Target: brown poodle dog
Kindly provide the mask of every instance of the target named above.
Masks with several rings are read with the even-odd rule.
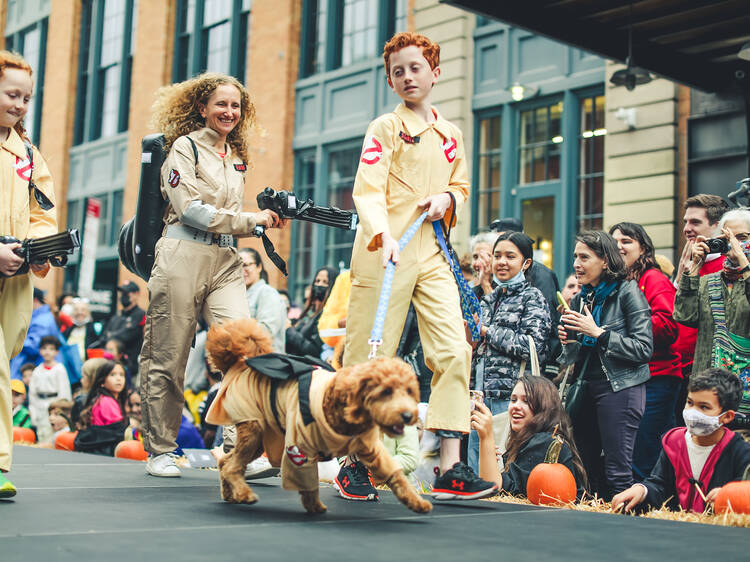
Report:
[[[432,504],[419,496],[406,479],[401,468],[382,445],[380,430],[392,436],[403,435],[404,425],[417,422],[418,383],[413,370],[400,359],[379,358],[366,363],[332,372],[320,369],[298,379],[278,380],[258,373],[246,364],[245,359],[271,352],[271,338],[254,320],[236,320],[211,327],[207,337],[206,352],[210,362],[224,374],[222,385],[206,416],[208,423],[220,425],[236,424],[237,430],[236,446],[233,451],[219,462],[221,493],[223,499],[231,503],[255,503],[258,498],[244,480],[245,466],[265,451],[272,465],[281,467],[283,488],[299,491],[304,508],[310,513],[323,513],[328,508],[320,501],[317,462],[334,456],[356,455],[369,468],[376,479],[386,483],[401,502],[413,511],[424,513],[432,510]]]

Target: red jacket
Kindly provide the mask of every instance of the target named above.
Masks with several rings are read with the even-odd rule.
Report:
[[[678,338],[679,326],[672,316],[674,309],[674,304],[676,289],[667,277],[659,269],[651,268],[644,272],[638,282],[639,286],[650,306],[653,334],[653,342],[654,350],[649,365],[651,376],[669,375],[682,378],[680,354],[676,348],[675,343]]]

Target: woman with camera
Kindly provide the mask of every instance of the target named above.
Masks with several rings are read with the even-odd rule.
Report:
[[[711,367],[723,367],[745,377],[750,369],[750,325],[750,259],[750,209],[734,209],[725,213],[719,222],[720,237],[712,239],[698,236],[692,250],[692,266],[681,278],[675,301],[674,318],[680,323],[698,329],[693,366],[693,372],[699,372]],[[722,271],[702,276],[698,274],[707,255],[718,251],[726,255]],[[745,392],[749,384],[745,381]]]
[[[576,442],[593,491],[605,499],[630,487],[633,483],[632,458],[637,431],[645,408],[646,392],[645,382],[650,378],[649,364],[653,351],[651,312],[647,301],[635,281],[626,279],[626,267],[616,241],[611,235],[601,231],[585,231],[578,235],[574,253],[574,270],[583,290],[571,300],[570,307],[563,312],[558,334],[564,347],[560,360],[562,366],[574,364],[575,382],[568,391],[566,406],[573,423]]]
[[[255,226],[280,227],[285,223],[270,209],[251,214],[242,210],[245,178],[249,157],[248,137],[255,120],[255,111],[247,91],[234,77],[209,73],[158,90],[152,124],[165,135],[168,154],[161,170],[161,191],[168,203],[164,218],[165,228],[155,248],[155,261],[148,284],[150,299],[145,324],[144,342],[140,359],[141,392],[144,447],[150,454],[145,470],[151,475],[165,477],[181,476],[172,454],[176,449],[184,401],[184,373],[199,314],[208,324],[250,316],[243,279],[242,262],[234,246],[234,237],[250,237]]]

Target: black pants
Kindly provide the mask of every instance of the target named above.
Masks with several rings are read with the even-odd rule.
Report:
[[[646,394],[645,383],[616,392],[613,392],[607,379],[588,381],[581,413],[573,420],[575,440],[589,479],[591,492],[608,501],[613,495],[626,489],[633,484],[632,460],[635,441],[639,425],[645,408]]]

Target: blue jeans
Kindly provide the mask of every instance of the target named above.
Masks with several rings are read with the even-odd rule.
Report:
[[[681,379],[674,376],[662,375],[651,378],[646,384],[646,404],[644,413],[639,426],[634,448],[632,467],[635,481],[641,481],[649,476],[657,460],[662,448],[661,439],[664,433],[675,426],[675,407],[681,387]]]
[[[477,431],[471,430],[469,434],[467,457],[468,465],[473,469],[476,474],[479,474],[479,439]],[[484,400],[485,405],[489,408],[493,415],[508,411],[509,404],[509,400],[486,398]],[[501,444],[495,444],[499,446]]]

